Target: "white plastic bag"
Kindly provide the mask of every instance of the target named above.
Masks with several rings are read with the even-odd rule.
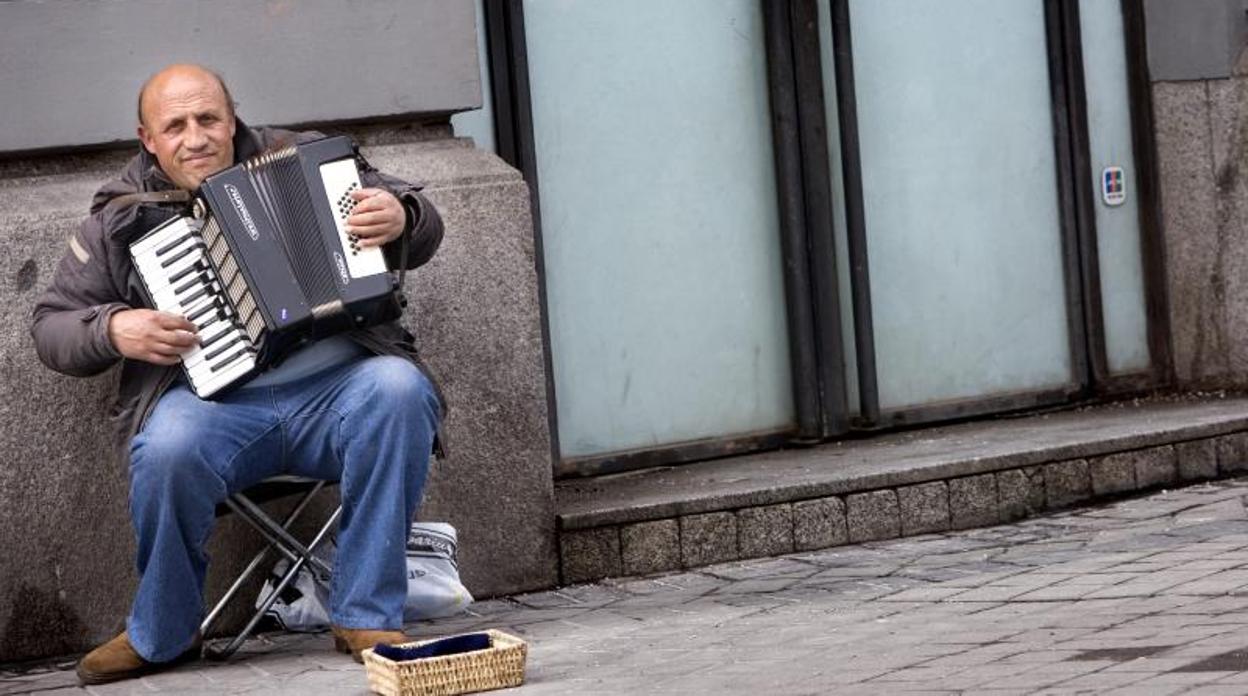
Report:
[[[474,599],[460,581],[457,566],[457,541],[456,530],[449,523],[412,523],[406,545],[408,580],[408,587],[404,607],[404,622],[449,616],[463,611]]]
[[[474,599],[459,580],[456,557],[457,551],[456,530],[449,524],[432,522],[411,524],[406,546],[407,588],[403,616],[405,622],[449,616],[464,610]],[[319,631],[329,627],[330,576],[305,564],[293,580],[265,614],[287,631]],[[255,603],[257,607],[279,581],[290,563],[282,558],[274,567]],[[316,551],[316,555],[332,567],[337,540],[332,539]]]

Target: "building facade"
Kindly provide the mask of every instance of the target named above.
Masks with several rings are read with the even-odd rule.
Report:
[[[199,61],[222,70],[251,124],[308,125],[354,136],[379,168],[422,181],[447,222],[447,240],[435,261],[410,278],[408,323],[450,395],[449,458],[436,464],[424,516],[457,525],[464,579],[478,597],[548,587],[571,578],[556,522],[560,481],[856,437],[890,429],[1171,390],[1244,387],[1248,382],[1248,305],[1245,158],[1248,147],[1247,15],[1242,0],[758,0],[604,3],[532,0],[341,3],[19,0],[0,4],[0,254],[0,414],[0,662],[78,651],[116,631],[134,583],[124,467],[110,458],[106,408],[114,376],[74,381],[39,367],[27,334],[29,312],[98,184],[133,152],[133,95],[147,74],[176,59]],[[212,593],[255,544],[227,518],[213,541]]]

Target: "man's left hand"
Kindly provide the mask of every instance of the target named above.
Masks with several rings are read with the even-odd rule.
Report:
[[[351,196],[357,203],[351,215],[347,218],[348,232],[360,237],[359,247],[364,248],[380,246],[398,238],[403,232],[406,221],[406,214],[402,203],[392,194],[382,189],[374,188],[365,188],[352,191]]]

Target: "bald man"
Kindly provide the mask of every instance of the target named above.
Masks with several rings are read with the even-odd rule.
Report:
[[[120,363],[120,389],[111,414],[119,450],[131,469],[129,505],[136,539],[139,582],[125,631],[82,658],[76,670],[83,684],[99,684],[147,674],[199,656],[206,551],[217,503],[269,476],[286,472],[340,482],[342,507],[330,611],[336,647],[360,660],[360,650],[380,642],[402,642],[402,606],[406,591],[405,538],[418,506],[445,405],[414,351],[412,336],[393,323],[321,340],[288,356],[280,365],[220,399],[203,402],[191,392],[177,366],[181,355],[197,344],[196,326],[185,317],[144,307],[127,244],[182,211],[187,197],[207,176],[272,148],[312,139],[320,134],[249,128],[236,117],[228,89],[219,76],[199,65],[171,65],[150,78],[141,88],[138,103],[140,152],[94,196],[89,216],[69,241],[69,248],[33,312],[32,332],[40,359],[52,369],[74,376],[92,376]],[[430,260],[444,233],[439,215],[415,187],[364,165],[349,226],[365,247],[380,246],[391,269],[414,268]]]

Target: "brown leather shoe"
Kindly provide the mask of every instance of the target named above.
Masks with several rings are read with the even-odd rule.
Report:
[[[331,626],[336,650],[343,653],[350,653],[356,662],[363,663],[362,651],[380,644],[398,644],[411,642],[410,638],[400,631],[387,630],[353,629]]]
[[[130,642],[127,633],[123,632],[111,640],[97,647],[79,661],[76,671],[82,685],[97,685],[152,674],[199,657],[201,646],[201,640],[197,633],[192,647],[171,661],[156,663],[147,661],[136,652]]]

